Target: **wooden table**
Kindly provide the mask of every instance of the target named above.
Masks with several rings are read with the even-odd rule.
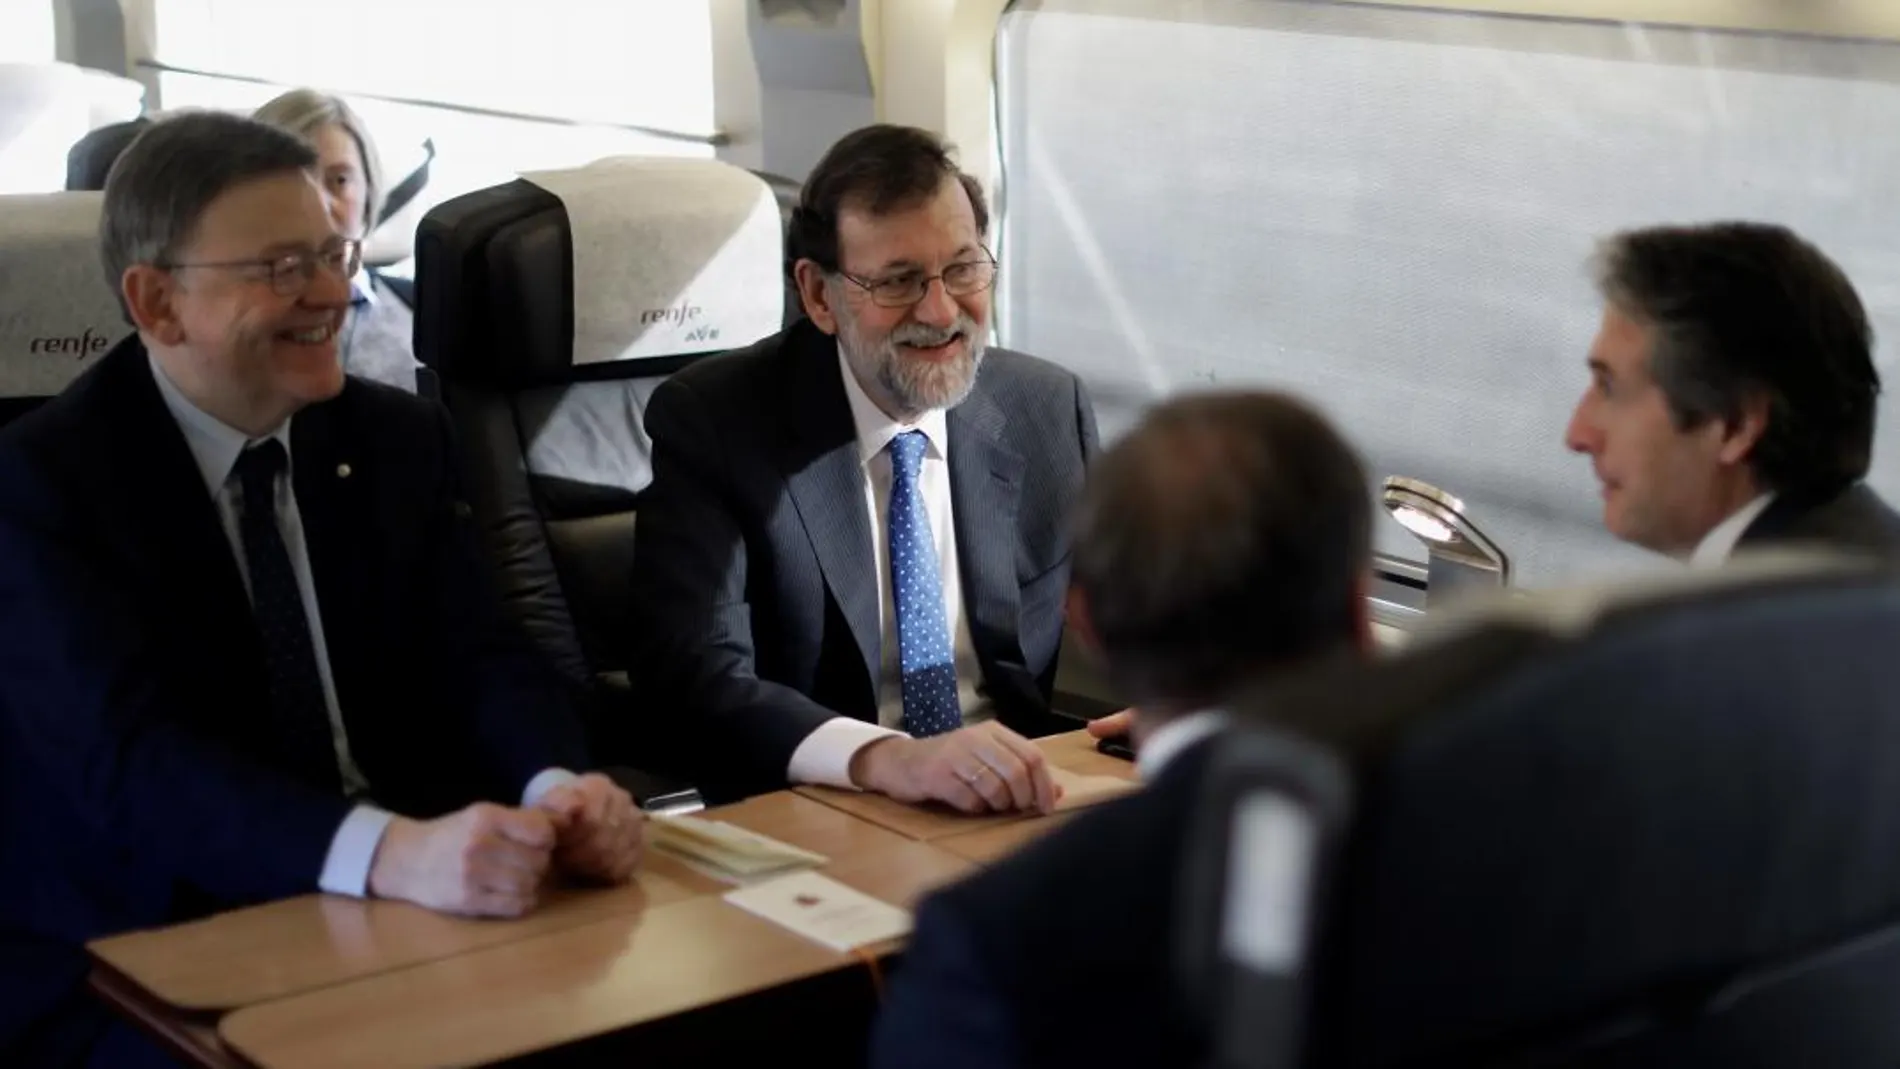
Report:
[[[309,895],[225,913],[191,923],[97,940],[89,946],[96,962],[176,1008],[200,1011],[224,1011],[560,930],[704,894],[705,878],[671,857],[656,855],[643,865],[634,882],[612,889],[558,890],[530,916],[506,921],[468,919],[439,914],[402,902]]]
[[[224,1012],[589,924],[606,916],[637,915],[652,907],[704,894],[708,880],[671,857],[654,856],[631,883],[618,888],[557,891],[529,917],[506,921],[465,919],[438,914],[406,903],[310,895],[243,909],[168,928],[129,933],[89,944],[95,965],[89,982],[96,995],[189,1063],[220,1069],[245,1064],[224,1045],[216,1025]]]
[[[445,917],[399,903],[307,896],[162,930],[129,934],[95,942],[95,989],[123,1014],[143,1024],[195,1064],[212,1067],[371,1065],[385,1069],[489,1062],[642,1026],[679,1013],[856,968],[898,949],[898,942],[840,955],[733,907],[718,897],[731,887],[657,852],[648,857],[636,882],[624,888],[562,892],[532,916],[514,921],[474,921]],[[705,814],[824,855],[832,860],[819,871],[881,899],[909,907],[924,893],[1045,833],[1067,817],[972,817],[923,810],[921,823],[908,823],[896,812],[910,809],[873,796],[802,789],[761,796]],[[1040,741],[1052,764],[1072,775],[1133,778],[1132,765],[1094,752],[1093,742],[1080,732]]]

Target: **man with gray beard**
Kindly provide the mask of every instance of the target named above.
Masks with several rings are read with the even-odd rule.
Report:
[[[703,793],[715,801],[807,782],[874,791],[905,801],[940,801],[970,812],[1051,808],[1059,794],[1030,736],[1078,726],[1049,709],[1069,573],[1069,516],[1098,443],[1092,407],[1079,379],[1053,364],[985,345],[996,264],[983,242],[989,218],[983,193],[934,134],[880,124],[846,135],[811,172],[791,224],[786,265],[807,317],[754,347],[691,365],[655,391],[644,419],[654,442],[653,481],[640,503],[634,562],[635,681],[644,708],[667,710],[662,728]]]

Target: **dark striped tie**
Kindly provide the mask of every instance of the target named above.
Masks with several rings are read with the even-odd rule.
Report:
[[[253,609],[266,657],[272,718],[282,766],[313,785],[340,792],[342,785],[325,697],[303,600],[279,524],[276,507],[276,479],[287,467],[287,454],[279,441],[270,438],[244,450],[234,467],[241,489],[240,532],[250,580]]]

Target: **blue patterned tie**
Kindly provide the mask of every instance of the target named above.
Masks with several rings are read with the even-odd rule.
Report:
[[[899,664],[902,673],[903,729],[916,738],[937,735],[962,727],[952,642],[949,634],[936,549],[919,486],[920,470],[929,439],[920,431],[900,433],[890,444],[893,475],[888,516],[892,588],[897,622]]]
[[[251,587],[253,609],[265,652],[272,721],[283,767],[312,785],[339,792],[343,786],[311,633],[297,581],[279,525],[275,503],[276,478],[287,467],[287,454],[279,441],[269,439],[243,450],[234,468],[241,487],[240,531]]]

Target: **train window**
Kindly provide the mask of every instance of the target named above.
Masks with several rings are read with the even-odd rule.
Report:
[[[998,339],[1077,369],[1092,384],[1106,435],[1116,434],[1151,400],[1177,389],[1249,383],[1291,388],[1324,406],[1359,443],[1375,473],[1416,476],[1454,491],[1513,556],[1520,582],[1534,586],[1638,565],[1651,559],[1604,534],[1590,465],[1562,447],[1599,308],[1584,267],[1597,236],[1631,225],[1747,216],[1788,223],[1832,253],[1856,280],[1881,337],[1876,359],[1888,383],[1900,382],[1900,215],[1893,197],[1900,175],[1900,43],[1298,0],[1019,0],[1002,20],[996,73],[1002,174]],[[1886,391],[1873,481],[1889,498],[1900,497],[1900,390]],[[1382,520],[1379,550],[1417,560],[1418,543]]]
[[[585,0],[469,0],[448,6],[431,0],[331,0],[314,8],[303,0],[152,0],[154,55],[143,64],[157,70],[159,107],[253,108],[289,86],[316,85],[345,95],[371,126],[393,182],[421,160],[425,139],[436,147],[429,185],[409,217],[448,196],[511,178],[520,171],[572,167],[614,154],[713,156],[712,28],[708,2],[620,4]]]
[[[0,3],[0,64],[29,63],[50,63],[56,59],[55,16],[53,0],[6,0]]]
[[[153,0],[155,59],[165,66],[508,112],[706,134],[712,131],[712,33],[709,3],[622,4],[585,0],[465,0],[448,7],[430,0],[329,0],[318,6],[302,0]]]

